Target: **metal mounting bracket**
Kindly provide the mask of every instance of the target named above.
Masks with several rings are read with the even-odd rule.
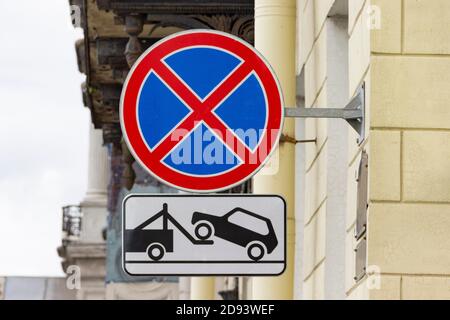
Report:
[[[360,144],[364,141],[365,133],[365,85],[363,84],[359,89],[357,93],[343,109],[331,108],[306,108],[302,107],[298,108],[285,108],[285,117],[302,118],[338,118],[346,120],[351,127],[359,134],[358,143]]]

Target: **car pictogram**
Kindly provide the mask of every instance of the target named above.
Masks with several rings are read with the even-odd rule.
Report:
[[[213,235],[217,237],[230,242],[247,249],[247,253],[250,259],[254,261],[258,261],[262,259],[265,254],[270,254],[277,247],[278,241],[272,223],[269,219],[239,207],[238,207],[222,216],[217,216],[199,212],[194,212],[191,221],[195,227],[194,231],[197,238],[207,242]]]

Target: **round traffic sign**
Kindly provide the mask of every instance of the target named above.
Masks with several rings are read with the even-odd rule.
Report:
[[[263,166],[277,146],[284,118],[282,95],[276,76],[269,65],[255,49],[237,37],[221,32],[205,30],[197,30],[177,33],[159,41],[142,54],[129,73],[122,91],[120,113],[122,132],[130,150],[138,162],[153,175],[166,184],[183,190],[195,192],[213,192],[227,189],[246,181]]]

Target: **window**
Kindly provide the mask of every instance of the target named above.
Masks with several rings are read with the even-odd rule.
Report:
[[[240,211],[237,211],[230,216],[229,215],[228,221],[232,223],[240,226],[244,228],[258,233],[262,235],[267,235],[269,232],[268,225],[267,227],[267,222],[263,220],[250,215],[244,212]]]

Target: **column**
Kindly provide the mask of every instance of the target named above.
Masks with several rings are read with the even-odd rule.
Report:
[[[107,208],[107,188],[109,181],[109,166],[107,149],[103,145],[102,131],[95,129],[91,124],[89,134],[88,177],[88,183],[86,195],[81,204],[83,214],[81,240],[82,242],[97,243],[103,242],[102,235],[102,229],[106,226]]]
[[[103,145],[102,130],[94,128],[91,123],[89,134],[88,175],[88,183],[86,195],[82,204],[82,205],[97,203],[98,204],[106,204],[107,194],[107,188],[109,180],[109,169],[107,149]]]
[[[285,106],[295,107],[296,84],[295,63],[296,0],[255,0],[255,46],[265,57],[274,69],[278,77],[283,91]],[[295,227],[294,214],[294,192],[295,178],[294,174],[295,162],[295,139],[284,139],[279,148],[279,167],[276,174],[272,175],[259,174],[254,179],[254,194],[278,194],[283,196],[287,203],[287,245],[288,265],[283,275],[278,277],[253,278],[252,285],[252,299],[292,299],[293,295]],[[295,138],[295,125],[293,119],[286,119],[283,131],[284,135],[290,138]]]
[[[194,277],[192,278],[191,279],[191,300],[214,300],[215,298],[215,278],[213,277]]]

